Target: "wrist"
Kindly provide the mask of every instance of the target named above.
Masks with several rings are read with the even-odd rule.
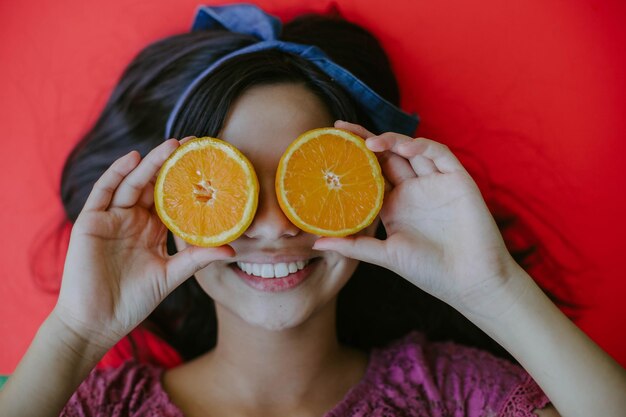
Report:
[[[502,284],[477,306],[462,312],[467,318],[496,340],[511,337],[511,332],[516,332],[522,322],[536,319],[537,315],[557,313],[558,309],[549,299],[531,277],[520,266],[515,263],[513,267],[506,270],[507,275],[501,278]]]
[[[509,262],[503,262],[497,273],[493,275],[490,279],[485,279],[483,284],[466,293],[463,302],[458,305],[457,310],[474,322],[479,321],[499,320],[510,313],[514,307],[519,305],[524,299],[531,287],[536,287],[534,280],[511,258]]]
[[[29,348],[11,376],[9,381],[0,394],[0,414],[8,416],[58,416],[65,404],[106,352],[108,347],[69,326],[58,315],[58,311],[53,311],[43,323],[36,334]]]
[[[626,388],[626,373],[616,362],[590,339],[571,321],[562,313],[525,271],[521,268],[510,278],[511,286],[502,291],[502,300],[496,301],[496,308],[479,314],[473,313],[466,316],[511,354],[539,385],[562,415],[585,416],[597,414],[599,404],[596,398],[604,398],[601,407],[605,415],[617,415],[624,410],[625,404],[623,393]]]
[[[46,320],[44,324],[49,330],[50,334],[54,336],[59,344],[64,345],[76,354],[82,355],[87,359],[102,356],[117,343],[118,338],[112,335],[108,335],[103,331],[94,328],[88,324],[72,318],[69,314],[64,314],[63,308],[55,307]]]

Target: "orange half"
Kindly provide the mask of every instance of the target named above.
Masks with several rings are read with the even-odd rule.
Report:
[[[287,149],[280,160],[276,176],[275,188],[280,207],[291,222],[304,231],[318,235],[342,237],[356,233],[372,223],[382,207],[384,192],[384,181],[378,161],[374,153],[366,147],[364,139],[348,131],[334,128],[321,128],[304,132]]]
[[[193,139],[185,143],[175,150],[162,166],[156,181],[154,191],[156,212],[168,229],[187,242],[197,246],[210,247],[222,245],[235,240],[248,228],[254,217],[258,204],[259,184],[252,164],[240,151],[230,144],[219,139],[207,137]]]

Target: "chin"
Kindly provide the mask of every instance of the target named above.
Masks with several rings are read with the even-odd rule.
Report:
[[[249,308],[242,311],[232,311],[244,321],[252,326],[270,331],[280,331],[295,328],[304,323],[314,314],[314,310],[301,302],[294,302],[297,300],[290,300],[285,303],[277,302],[270,305],[259,300],[259,305],[249,305]]]

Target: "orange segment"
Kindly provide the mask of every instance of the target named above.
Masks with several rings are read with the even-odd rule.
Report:
[[[334,128],[320,128],[303,133],[286,150],[279,163],[275,186],[279,203],[286,216],[297,226],[304,231],[323,236],[346,236],[355,233],[371,224],[382,207],[384,191],[384,181],[378,161],[374,153],[367,148],[362,138],[350,132]]]
[[[176,149],[163,165],[156,180],[154,193],[156,210],[163,223],[175,234],[187,242],[199,246],[218,246],[234,240],[242,234],[252,222],[258,203],[259,184],[252,164],[238,149],[226,142],[214,138],[204,137],[190,140]]]

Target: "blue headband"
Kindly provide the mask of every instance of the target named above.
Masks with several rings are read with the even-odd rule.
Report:
[[[418,116],[406,113],[379,95],[346,69],[336,64],[320,49],[314,46],[278,41],[282,26],[280,20],[274,16],[267,14],[254,5],[239,4],[216,7],[200,6],[197,11],[191,31],[211,29],[226,29],[233,32],[252,35],[260,39],[258,43],[242,48],[224,56],[216,61],[194,79],[179,98],[167,121],[165,137],[170,139],[174,122],[187,98],[198,84],[224,62],[243,54],[272,49],[279,50],[299,56],[314,64],[330,77],[335,82],[344,88],[369,117],[378,133],[392,131],[412,136],[419,122]]]

